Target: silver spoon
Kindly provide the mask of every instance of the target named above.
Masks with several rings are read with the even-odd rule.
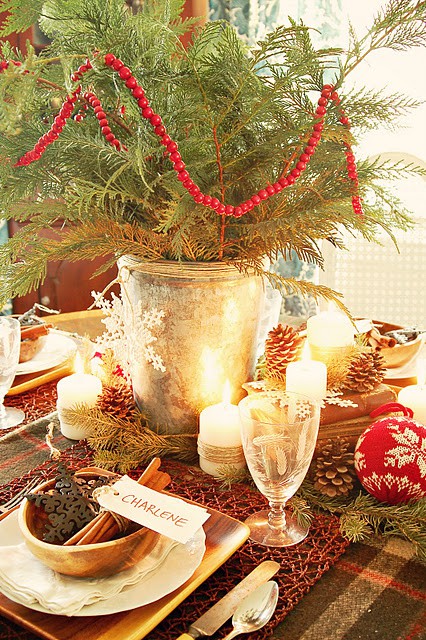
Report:
[[[223,640],[230,640],[240,634],[252,632],[261,628],[270,620],[276,608],[278,597],[278,586],[276,582],[272,581],[268,581],[257,588],[244,598],[232,617],[233,629]]]

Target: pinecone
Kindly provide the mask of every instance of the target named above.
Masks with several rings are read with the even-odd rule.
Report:
[[[370,391],[376,386],[381,383],[385,376],[385,368],[383,356],[377,351],[361,353],[350,365],[348,372],[343,384],[344,388],[355,391],[361,392],[366,392]]]
[[[353,489],[356,474],[354,466],[354,453],[349,450],[349,442],[344,438],[338,437],[332,440],[328,439],[314,461],[312,470],[314,483],[314,488],[320,492],[331,497],[346,495]]]
[[[102,394],[98,400],[97,407],[104,413],[122,419],[131,418],[135,411],[135,403],[132,389],[124,383],[118,384],[119,385],[109,386],[104,386],[103,389]]]
[[[303,339],[298,332],[288,325],[279,324],[277,327],[269,331],[267,339],[265,343],[265,368],[266,376],[282,380],[284,379],[286,370],[288,363],[298,359],[302,350],[303,343]]]

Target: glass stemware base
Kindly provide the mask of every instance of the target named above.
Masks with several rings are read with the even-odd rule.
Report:
[[[23,421],[25,417],[25,413],[21,410],[16,408],[10,407],[3,407],[4,411],[0,411],[0,429],[8,429],[18,425]]]
[[[297,544],[303,540],[308,535],[309,527],[298,523],[296,518],[287,512],[285,514],[285,528],[275,528],[270,525],[270,511],[266,509],[255,513],[250,516],[245,520],[245,524],[250,527],[250,540],[254,541],[264,546],[277,547],[285,547]]]

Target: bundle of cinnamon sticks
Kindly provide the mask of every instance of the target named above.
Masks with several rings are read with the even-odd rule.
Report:
[[[118,519],[109,511],[103,511],[84,527],[65,542],[63,546],[94,544],[101,542],[106,542],[110,540],[119,533],[123,524],[130,523],[127,519],[120,517],[120,525]],[[150,463],[138,480],[138,483],[156,491],[161,491],[167,487],[171,480],[170,476],[166,473],[158,470],[161,464],[161,458],[155,457]]]
[[[397,343],[396,339],[392,337],[381,334],[374,325],[367,334],[368,343],[376,350],[379,350],[384,347],[389,348],[393,348]]]

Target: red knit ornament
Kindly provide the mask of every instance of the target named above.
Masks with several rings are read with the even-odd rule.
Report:
[[[378,420],[368,427],[360,437],[355,448],[355,469],[359,479],[364,488],[379,501],[394,505],[420,499],[426,496],[426,426],[406,416],[390,416]]]

